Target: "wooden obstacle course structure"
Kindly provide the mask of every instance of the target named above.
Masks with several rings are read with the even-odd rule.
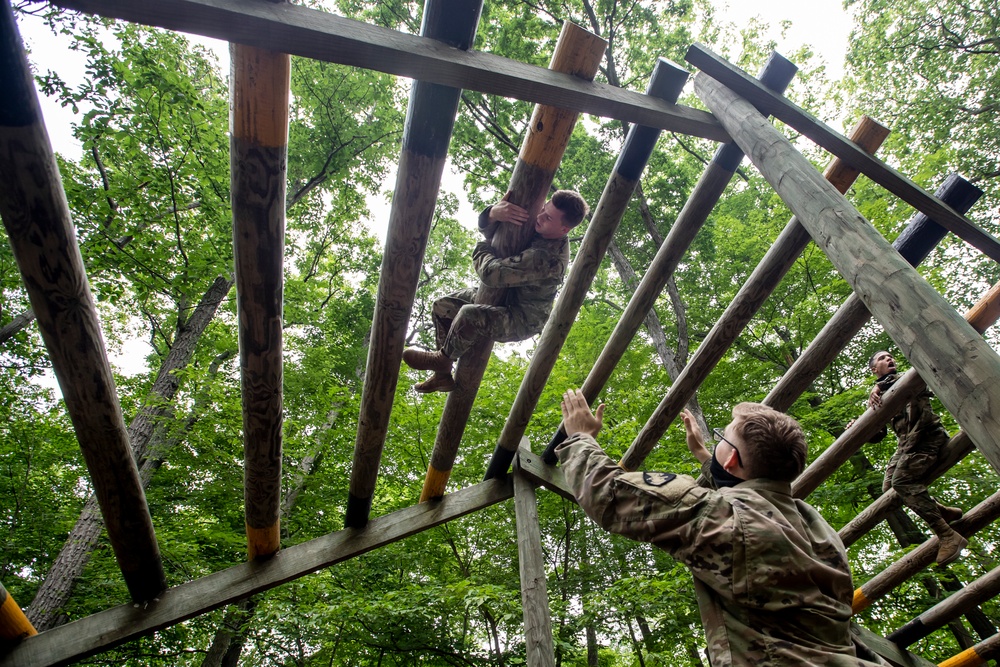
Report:
[[[130,452],[93,305],[59,179],[8,5],[0,18],[0,48],[12,48],[9,71],[0,71],[0,84],[18,93],[0,104],[0,177],[13,185],[0,196],[0,207],[98,493],[116,555],[133,599],[148,605],[125,604],[25,639],[0,656],[0,666],[65,664],[215,609],[505,500],[515,498],[529,666],[553,664],[534,486],[540,484],[570,498],[560,472],[526,449],[520,437],[609,237],[642,170],[632,159],[628,143],[605,191],[610,195],[578,269],[574,268],[544,339],[546,352],[533,363],[511,415],[486,481],[445,495],[441,474],[424,482],[427,501],[372,520],[369,516],[391,402],[365,384],[346,529],[278,551],[281,426],[280,304],[283,230],[284,154],[287,136],[286,53],[313,57],[415,77],[400,172],[380,286],[369,367],[392,373],[395,388],[407,312],[427,235],[427,225],[449,140],[420,144],[433,115],[449,138],[457,102],[461,88],[515,96],[577,113],[585,111],[639,123],[637,134],[666,129],[733,143],[722,147],[688,202],[656,258],[659,287],[642,289],[650,307],[746,153],[796,215],[780,241],[781,254],[808,241],[798,224],[821,246],[920,374],[945,402],[965,430],[949,446],[950,459],[957,460],[974,445],[1000,470],[995,418],[988,409],[999,397],[1000,360],[975,330],[996,319],[998,297],[994,289],[966,323],[842,197],[855,171],[863,172],[996,260],[1000,244],[939,198],[928,194],[872,156],[880,133],[865,129],[851,142],[777,94],[787,83],[756,81],[700,46],[692,47],[687,60],[701,69],[695,87],[714,114],[687,109],[650,95],[631,93],[469,50],[480,10],[471,6],[456,34],[442,30],[450,0],[429,3],[421,36],[405,35],[290,5],[230,0],[166,0],[155,4],[120,0],[60,0],[59,5],[240,42],[233,68],[262,67],[272,85],[247,89],[234,75],[234,96],[248,93],[233,130],[234,244],[237,250],[240,320],[247,455],[246,508],[250,561],[166,590],[152,525]],[[693,393],[787,268],[768,256],[714,330],[713,343],[690,363],[689,380],[678,381],[667,396]],[[898,644],[856,627],[863,641],[895,664],[928,664],[899,646],[965,607],[996,595],[996,575],[991,573],[890,636]],[[855,592],[855,613],[933,561],[937,538],[932,538]],[[831,166],[829,183],[760,115],[770,113],[816,141],[852,169]],[[658,409],[622,463],[637,468],[672,417]],[[87,341],[86,370],[106,383],[96,389],[73,373],[61,347],[74,334]],[[966,537],[995,521],[1000,511],[1000,494],[993,495],[955,524]],[[64,283],[42,284],[39,266],[51,260],[24,243],[37,234],[65,252],[56,258]],[[114,427],[99,444],[116,443],[108,460],[97,458],[82,412],[99,410]],[[261,183],[239,170],[247,147],[267,155]],[[544,178],[529,178],[523,201],[540,203],[549,187]],[[50,203],[41,219],[24,220],[26,193]],[[997,641],[985,640],[970,656],[954,658],[954,666],[997,654]],[[27,165],[47,176],[42,192],[15,175]],[[81,318],[64,322],[53,306],[68,294]],[[624,351],[644,314],[641,301],[631,311],[639,316],[615,342]],[[407,275],[391,275],[407,242],[421,246],[407,258]],[[4,590],[0,621],[18,621]],[[507,475],[511,442],[522,445],[512,477]],[[245,260],[266,249],[272,259],[260,268]],[[903,396],[903,387],[895,387],[878,415],[890,415],[894,395]],[[401,210],[419,198],[420,213],[406,218]],[[431,462],[437,474],[448,472],[452,465]],[[605,383],[618,360],[599,371]],[[558,162],[533,165],[553,174]],[[72,398],[90,392],[82,410]],[[447,423],[464,427],[468,413]],[[833,468],[823,467],[816,483],[827,477]]]

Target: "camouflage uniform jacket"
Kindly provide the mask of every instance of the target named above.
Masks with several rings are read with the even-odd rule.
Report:
[[[556,448],[568,483],[584,511],[605,530],[658,546],[689,567],[693,575],[712,667],[763,665],[873,665],[856,657],[849,629],[853,588],[844,546],[838,535],[811,506],[792,497],[789,483],[757,478],[719,491],[700,486],[689,476],[647,472],[625,472],[586,434],[575,434]]]
[[[550,314],[558,289],[562,283],[570,258],[568,238],[547,239],[535,234],[527,250],[507,258],[500,258],[489,241],[480,241],[474,249],[473,260],[475,270],[484,286],[498,288],[508,288],[504,304],[509,308],[512,315],[524,329],[536,332],[541,331]],[[488,240],[499,223],[489,221],[489,207],[480,214],[479,227]]]
[[[929,389],[925,389],[912,398],[900,412],[893,416],[889,422],[898,439],[898,450],[902,453],[927,448],[937,451],[942,443],[947,441],[947,433],[941,424],[940,418],[933,410],[930,403],[932,395]],[[890,373],[880,378],[876,383],[883,395],[892,387],[901,376],[897,373]],[[888,434],[885,426],[881,431],[875,434],[870,441],[878,442]]]

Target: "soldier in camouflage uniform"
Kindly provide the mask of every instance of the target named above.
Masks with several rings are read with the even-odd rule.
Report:
[[[943,566],[958,558],[968,541],[951,527],[950,522],[960,519],[963,513],[961,509],[942,505],[929,494],[926,482],[927,475],[938,462],[940,454],[949,437],[930,405],[931,392],[926,389],[909,401],[903,410],[893,416],[890,422],[898,440],[897,449],[888,463],[883,484],[883,493],[892,487],[908,507],[926,521],[940,540],[936,561]],[[869,360],[869,369],[878,378],[869,397],[869,405],[873,410],[881,406],[881,397],[899,378],[893,357],[886,351],[877,351]],[[870,442],[880,442],[888,433],[884,428]]]
[[[483,211],[479,218],[479,228],[486,240],[477,243],[473,255],[474,267],[483,285],[493,288],[507,288],[503,305],[495,306],[474,303],[478,288],[467,288],[437,299],[433,305],[432,314],[438,351],[432,352],[416,349],[404,350],[403,359],[411,368],[434,371],[432,378],[414,386],[417,392],[451,391],[455,386],[451,364],[484,338],[503,343],[524,340],[540,332],[548,318],[558,289],[562,283],[569,260],[568,232],[581,222],[588,212],[588,205],[575,191],[559,190],[542,207],[535,220],[535,234],[526,250],[512,257],[500,258],[491,244],[493,234],[501,223],[521,225],[528,220],[528,211],[508,201],[509,192],[502,200]]]
[[[804,434],[794,419],[760,404],[742,403],[733,409],[733,421],[726,427],[707,467],[718,489],[699,485],[690,476],[668,473],[626,472],[601,450],[595,439],[603,421],[603,404],[592,414],[581,391],[571,390],[565,393],[562,408],[568,438],[556,448],[567,482],[585,513],[605,529],[661,548],[688,566],[692,573],[707,640],[707,649],[712,667],[804,665],[857,666],[880,664],[858,658],[849,628],[853,587],[845,549],[838,535],[811,506],[791,496],[791,482],[804,468],[807,450]],[[688,437],[707,453],[692,419],[685,418]]]

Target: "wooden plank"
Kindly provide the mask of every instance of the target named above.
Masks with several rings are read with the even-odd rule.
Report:
[[[621,465],[627,470],[637,470],[684,407],[695,395],[698,388],[743,330],[797,259],[811,239],[807,231],[794,216],[789,222],[687,363],[622,458]],[[865,116],[852,133],[852,140],[870,151],[876,151],[890,131]],[[823,175],[843,194],[858,176],[858,172],[834,157]]]
[[[938,538],[934,536],[907,553],[887,568],[856,589],[852,606],[853,613],[857,614],[891,591],[896,587],[935,561],[938,547]],[[1000,516],[1000,491],[992,495],[967,512],[963,518],[951,524],[954,529],[967,538],[989,525]]]
[[[562,468],[545,464],[540,456],[521,448],[517,455],[517,463],[521,474],[529,478],[533,483],[543,486],[568,500],[576,502],[576,498],[565,480]]]
[[[535,231],[532,223],[542,207],[579,115],[573,110],[546,106],[536,106],[511,177],[509,200],[528,211],[528,225],[501,224],[495,231],[491,242],[500,257],[508,257],[521,252],[529,246]],[[450,393],[444,407],[431,459],[432,468],[427,472],[421,500],[440,496],[457,454],[458,448],[491,353],[493,342],[488,339],[477,343],[460,358],[455,372],[456,389]],[[584,80],[593,80],[607,47],[606,41],[571,23],[565,22],[549,66]],[[480,285],[475,300],[476,304],[499,305],[504,301],[506,290]],[[486,473],[487,479],[507,473],[513,454],[505,452],[502,461],[495,452]]]
[[[244,499],[249,558],[268,558],[280,548],[280,507],[283,409],[282,311],[290,55],[233,43],[231,47],[231,177],[234,250],[244,434]]]
[[[623,148],[592,216],[582,243],[573,260],[570,272],[546,324],[497,443],[497,449],[513,451],[522,438],[550,374],[621,220],[660,135],[660,130],[633,124],[628,133]],[[645,94],[675,102],[688,78],[688,72],[662,57],[657,63]]]
[[[701,72],[695,80],[696,92],[716,114],[779,195],[809,231],[815,241],[885,329],[931,389],[968,432],[974,443],[996,470],[1000,471],[1000,414],[990,406],[1000,405],[1000,358],[982,337],[905,261],[829,182],[774,128],[748,102]]]
[[[880,160],[860,149],[849,140],[782,96],[764,88],[756,80],[701,45],[695,44],[689,48],[686,59],[705,73],[746,99],[763,112],[774,116],[857,169],[876,182],[934,220],[996,261],[1000,261],[1000,242],[976,224],[918,186],[903,175]]]
[[[132,598],[142,602],[153,598],[167,585],[149,511],[132,454],[112,372],[105,351],[101,329],[57,165],[45,129],[33,81],[9,3],[0,7],[0,114],[0,213],[67,408],[74,427],[115,554]]]
[[[448,495],[439,501],[418,504],[371,520],[364,529],[346,529],[281,550],[268,560],[247,562],[167,590],[146,606],[122,605],[52,629],[25,640],[9,653],[0,657],[0,667],[43,667],[67,664],[255,594],[275,587],[337,563],[347,560],[513,497],[513,482],[508,479],[483,482]]]
[[[588,401],[593,402],[607,382],[660,293],[731,180],[744,156],[742,150],[732,142],[719,147],[697,183],[639,284],[609,339],[581,388]],[[797,70],[796,66],[776,52],[772,53],[759,74],[764,85],[783,92]],[[556,464],[555,446],[566,438],[565,432],[561,425],[542,454],[546,463]]]
[[[787,411],[795,401],[829,365],[871,318],[871,314],[857,296],[852,294],[838,310],[764,399],[763,403],[782,411]],[[947,232],[923,213],[917,212],[892,245],[912,266],[918,266]],[[956,173],[950,173],[936,192],[936,196],[959,212],[964,214],[983,194],[981,190]]]
[[[904,409],[909,400],[925,389],[926,385],[916,369],[909,369],[885,395],[881,407],[876,410],[868,409],[833,443],[812,462],[792,484],[792,494],[798,498],[805,498],[877,433],[890,418]],[[996,304],[1000,299],[1000,283],[996,283],[983,297],[977,305],[967,313],[968,322],[978,334],[996,322],[992,318],[1000,314]]]
[[[889,635],[887,639],[904,648],[927,636],[944,625],[982,603],[991,599],[1000,593],[1000,568],[994,568],[990,572],[969,584],[964,588],[935,605]]]
[[[900,648],[888,640],[855,623],[851,623],[851,633],[853,637],[896,667],[935,667],[933,663],[915,654]]]
[[[535,489],[533,483],[515,467],[513,482],[521,595],[525,630],[526,660],[527,667],[554,667],[555,661],[551,622],[547,591],[545,565],[542,549]],[[530,446],[525,437],[521,442],[521,448],[530,451]]]
[[[400,370],[403,349],[415,296],[462,90],[417,80],[412,86],[381,268],[364,382],[345,520],[347,527],[362,527],[368,520]],[[470,48],[474,40],[483,2],[464,0],[436,0],[425,3],[422,32],[425,36],[461,50]]]
[[[583,82],[573,77],[486,53],[468,52],[442,46],[439,42],[340,17],[303,6],[239,0],[160,0],[156,2],[135,2],[131,0],[58,0],[55,4],[67,8],[221,39],[309,58],[366,68],[439,84],[530,101],[720,141],[728,141],[728,136],[707,112],[676,105],[608,85]]]

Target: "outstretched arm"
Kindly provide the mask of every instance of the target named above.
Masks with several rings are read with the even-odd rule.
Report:
[[[711,454],[706,447],[704,443],[704,438],[693,415],[688,409],[684,409],[681,414],[684,427],[686,431],[686,443],[689,450],[699,463],[703,464],[711,458]]]
[[[512,192],[508,191],[501,200],[487,208],[480,214],[479,223],[480,230],[488,241],[492,241],[493,235],[501,222],[505,222],[513,224],[519,227],[529,220],[527,210],[508,201]]]

